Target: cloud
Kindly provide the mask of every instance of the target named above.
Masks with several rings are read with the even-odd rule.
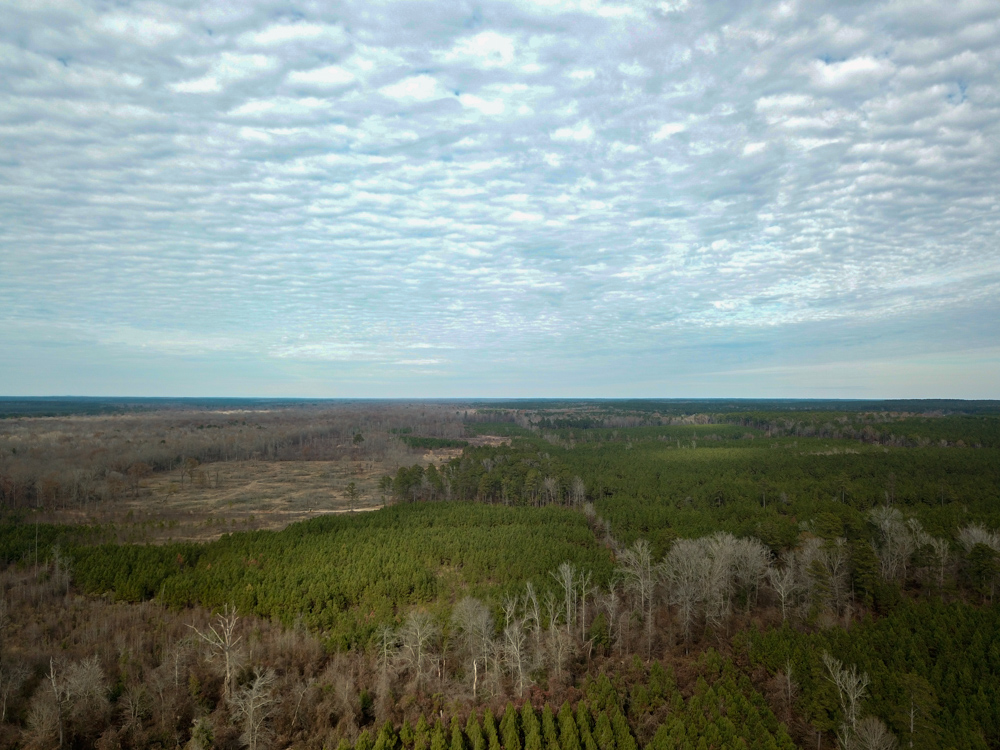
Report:
[[[230,5],[195,3],[98,8],[85,4],[23,3],[6,6],[0,46],[0,346],[22,365],[0,366],[0,392],[75,391],[74,372],[148,392],[176,382],[220,393],[265,387],[289,394],[308,383],[326,393],[531,394],[554,382],[567,393],[689,395],[711,386],[720,395],[771,388],[772,372],[789,388],[807,388],[815,363],[824,395],[859,388],[834,361],[855,362],[874,380],[942,396],[950,372],[956,395],[983,395],[994,371],[999,296],[1000,26],[989,4],[961,3],[950,9],[893,2],[715,6],[653,0],[615,5],[591,0],[486,3],[475,10],[404,2],[305,7],[294,13],[275,1]]]
[[[395,83],[382,87],[379,91],[387,97],[404,101],[429,101],[443,97],[447,95],[436,79],[429,75],[423,74],[408,77]]]
[[[338,87],[350,84],[356,80],[355,74],[339,65],[331,65],[320,68],[292,71],[287,78],[291,83],[322,87]]]

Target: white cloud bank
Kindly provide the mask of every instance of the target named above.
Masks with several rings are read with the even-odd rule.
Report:
[[[443,4],[345,3],[292,16],[281,3],[118,4],[114,9],[85,4],[7,3],[0,26],[0,351],[0,393],[197,392],[287,395],[688,395],[999,396],[996,321],[1000,316],[1000,16],[994,3],[789,3],[758,7],[697,3],[489,2],[474,11]]]

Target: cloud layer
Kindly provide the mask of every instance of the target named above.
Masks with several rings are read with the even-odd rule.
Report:
[[[11,356],[0,367],[0,391],[11,393],[178,393],[262,395],[997,395],[1000,299],[1000,15],[994,2],[748,3],[547,1],[468,3],[91,3],[50,1],[0,4],[0,344]]]

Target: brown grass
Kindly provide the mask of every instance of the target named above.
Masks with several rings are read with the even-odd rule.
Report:
[[[281,529],[291,523],[323,514],[370,511],[382,507],[384,497],[377,486],[381,477],[395,472],[396,467],[376,461],[343,459],[336,461],[247,461],[204,464],[195,469],[193,480],[177,471],[153,475],[142,481],[137,498],[130,492],[118,500],[80,509],[49,511],[43,520],[55,523],[82,523],[115,524],[123,541],[207,541],[229,531],[253,529]],[[409,456],[410,463],[441,464],[462,453],[460,449],[438,449]],[[352,509],[346,488],[352,481],[358,490],[358,499]]]

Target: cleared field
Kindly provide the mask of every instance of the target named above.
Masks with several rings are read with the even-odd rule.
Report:
[[[55,523],[93,523],[117,526],[122,541],[202,541],[216,538],[229,531],[253,529],[281,529],[291,523],[326,514],[370,511],[383,506],[386,499],[378,488],[380,477],[395,471],[396,466],[369,460],[338,460],[334,461],[245,461],[202,464],[183,475],[178,471],[156,474],[142,480],[136,493],[129,493],[115,502],[92,507],[50,511],[41,515],[38,520]],[[439,464],[461,454],[461,449],[437,449],[409,455],[407,463]],[[358,493],[353,503],[347,492],[352,482]]]

